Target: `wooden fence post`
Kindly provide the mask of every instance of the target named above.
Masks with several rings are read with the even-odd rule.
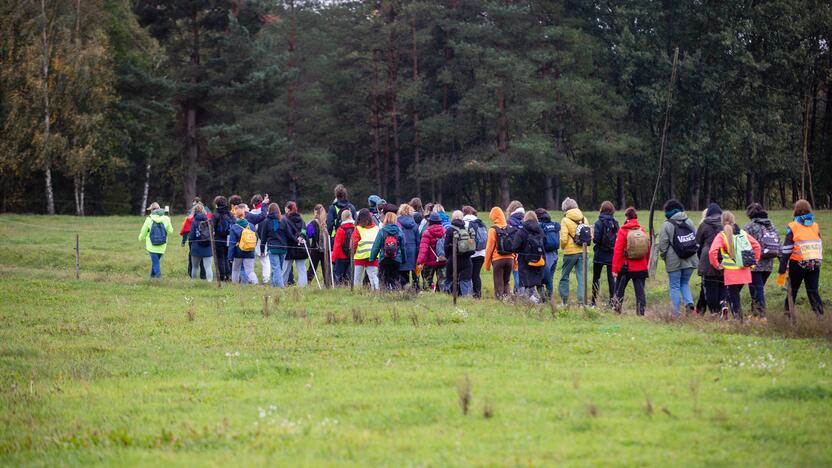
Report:
[[[212,257],[214,262],[214,276],[216,279],[218,289],[221,288],[220,272],[219,265],[219,260],[216,253],[214,231],[214,227],[210,221],[209,222],[210,227],[209,231],[209,235],[211,244]]]
[[[80,280],[80,250],[79,233],[76,233],[75,244],[75,274],[76,280]]]
[[[458,240],[457,236],[454,236],[453,241],[452,248],[453,252],[452,267],[452,277],[453,299],[453,303],[455,307],[457,305],[457,301],[459,289],[458,280],[458,265],[457,258]]]

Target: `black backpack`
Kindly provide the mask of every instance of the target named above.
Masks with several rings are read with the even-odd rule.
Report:
[[[499,255],[509,255],[515,253],[513,249],[512,250],[513,239],[519,229],[508,225],[504,228],[494,226],[496,237],[496,250]]]
[[[758,241],[761,247],[761,259],[771,259],[779,257],[781,252],[780,238],[778,232],[771,223],[757,223],[760,229],[760,233]]]
[[[342,252],[349,258],[351,258],[350,248],[351,240],[354,230],[354,228],[344,228],[344,239],[341,245]]]
[[[342,222],[342,215],[345,210],[350,212],[350,205],[348,204],[342,208],[338,208],[336,204],[331,205],[336,208],[336,215],[333,221],[333,232],[337,232],[337,230],[340,226]]]
[[[195,239],[204,245],[210,242],[211,231],[210,220],[203,220],[198,222],[196,228],[194,229]]]
[[[673,238],[671,244],[672,247],[677,256],[681,259],[686,259],[696,255],[699,249],[699,245],[696,241],[696,234],[686,222],[681,222],[671,221],[674,227]]]
[[[527,237],[526,256],[525,260],[526,264],[534,263],[540,261],[540,259],[545,257],[544,237],[530,234]]]
[[[601,251],[613,253],[619,228],[618,222],[614,220],[603,220],[601,224],[603,228],[598,246]]]
[[[582,222],[577,224],[575,234],[573,237],[575,244],[581,247],[587,246],[591,244],[592,240],[592,233],[591,228],[587,225]]]

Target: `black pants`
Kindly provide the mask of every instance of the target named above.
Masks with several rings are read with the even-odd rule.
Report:
[[[315,278],[315,274],[314,270],[317,269],[319,276],[323,276],[323,268],[325,257],[323,251],[316,248],[317,249],[310,249],[310,255],[309,264],[307,270],[307,281],[310,285]]]
[[[227,259],[228,252],[228,248],[225,242],[225,239],[220,240],[215,240],[215,246],[216,260],[219,278],[222,281],[230,281],[231,267],[230,263]]]
[[[749,288],[752,300],[752,311],[755,316],[758,315],[765,318],[766,309],[765,290],[765,285],[772,272],[766,271],[752,271],[752,283],[749,284]]]
[[[801,267],[797,261],[789,260],[789,279],[792,291],[792,298],[796,303],[797,294],[802,283],[805,283],[808,298],[812,309],[816,314],[823,315],[824,311],[823,303],[819,293],[819,284],[820,268],[813,270],[807,270]],[[785,303],[786,310],[788,310],[788,297]]]
[[[727,299],[727,293],[722,276],[707,276],[703,278],[703,286],[705,289],[708,311],[715,314],[720,312]]]
[[[471,257],[472,269],[473,297],[478,298],[482,297],[482,283],[480,275],[484,262],[484,256],[477,257]]]
[[[384,288],[391,290],[400,289],[400,276],[399,272],[400,264],[394,260],[390,259],[385,259],[380,262],[379,267],[380,279]]]
[[[607,278],[609,290],[609,296],[611,300],[614,296],[615,290],[615,281],[612,272],[612,266],[601,263],[593,263],[593,272],[592,293],[591,304],[596,306],[596,300],[600,286],[600,279],[605,266],[607,270]]]
[[[346,259],[336,259],[334,266],[334,273],[336,285],[344,285],[348,286],[351,282],[352,276],[350,265],[350,261]]]
[[[399,283],[401,288],[404,289],[409,285],[411,278],[412,270],[402,271],[400,269],[399,274]]]
[[[700,276],[700,289],[699,296],[695,308],[699,314],[704,314],[707,308],[707,298],[705,288],[705,278]]]
[[[731,285],[725,287],[727,301],[730,307],[733,317],[736,318],[740,317],[742,313],[741,306],[741,291],[744,285],[740,284],[741,285]]]
[[[625,267],[620,271],[615,285],[614,300],[613,302],[615,311],[620,313],[626,288],[629,282],[632,281],[635,292],[637,308],[637,314],[643,316],[645,311],[646,305],[645,282],[648,275],[648,271],[642,271],[629,273]]]

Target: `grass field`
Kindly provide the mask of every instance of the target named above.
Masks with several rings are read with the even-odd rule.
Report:
[[[613,315],[603,310],[505,304],[490,300],[461,300],[456,310],[442,294],[392,295],[225,285],[221,288],[185,278],[185,249],[172,244],[162,262],[163,280],[148,280],[149,260],[136,236],[142,220],[137,217],[89,218],[0,215],[0,348],[0,465],[306,465],[672,465],[832,465],[832,353],[829,338],[792,338],[776,315],[785,293],[770,282],[770,323],[735,324],[698,320],[675,322]],[[667,310],[667,284],[662,270],[649,284],[648,306],[656,316]],[[799,303],[803,327],[829,327],[830,320],[815,321],[802,294]],[[81,237],[81,280],[74,280],[75,232]],[[832,278],[827,264],[821,280],[821,294],[828,294]],[[817,215],[823,230],[832,226],[832,212]],[[779,211],[772,217],[782,229],[789,214]],[[263,315],[266,294],[270,313]],[[182,217],[173,218],[177,232]]]

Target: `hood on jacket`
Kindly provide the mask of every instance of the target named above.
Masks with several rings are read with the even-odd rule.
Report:
[[[393,224],[386,224],[382,229],[382,230],[385,234],[386,235],[396,235],[400,233],[401,231],[398,226],[399,225]]]
[[[276,212],[272,213],[269,213],[267,216],[268,219],[274,220],[278,220],[278,213]]]
[[[498,227],[503,228],[507,227],[507,222],[503,210],[499,207],[493,207],[490,212],[489,216],[492,223]]]
[[[431,213],[429,217],[428,218],[428,222],[431,224],[438,224],[442,222],[442,219],[438,213]]]
[[[340,228],[347,229],[354,229],[355,227],[354,221],[351,219],[347,220],[345,220],[341,222]]]
[[[204,213],[200,213],[195,215],[194,214],[193,221],[194,222],[198,223],[203,221],[207,221],[208,219],[207,215]]]
[[[231,212],[230,211],[229,207],[225,205],[220,205],[216,207],[215,211],[216,211],[218,215],[227,215]]]
[[[718,204],[714,203],[710,203],[707,209],[706,213],[706,217],[710,217],[716,215],[720,215],[722,214],[722,210]]]
[[[414,229],[416,227],[416,223],[413,217],[411,216],[400,216],[402,217],[398,217],[398,222],[402,227],[402,228],[410,230]]]
[[[607,213],[600,213],[599,215],[599,219],[608,220],[613,220],[616,218],[612,215]]]
[[[674,221],[681,222],[686,221],[688,218],[686,212],[682,211],[683,212],[678,212],[673,215],[672,215],[670,219]]]
[[[766,218],[752,218],[752,221],[755,223],[765,227],[769,227],[773,225],[772,224],[770,220]]]
[[[544,215],[544,213],[538,214],[538,219],[539,223],[545,223],[552,222],[550,215],[546,211]]]
[[[542,230],[541,230],[539,222],[533,220],[523,221],[523,228],[530,233],[535,234],[542,234]]]
[[[340,210],[349,206],[350,205],[350,201],[346,199],[337,199],[333,202],[333,206],[334,204],[338,210]]]
[[[299,212],[294,212],[286,215],[286,219],[287,217],[290,222],[297,224],[301,224],[302,222],[302,218]]]
[[[465,224],[464,220],[460,220],[456,219],[451,221],[451,225],[460,228],[465,228]]]
[[[478,219],[477,216],[466,214],[465,216],[464,214],[463,221],[464,221],[468,222],[473,221]]]
[[[806,226],[811,226],[814,222],[814,220],[813,213],[809,213],[804,215],[795,217],[795,221]]]
[[[578,224],[582,222],[585,218],[580,209],[578,208],[574,208],[569,210],[565,213],[565,217],[573,221]]]
[[[703,224],[707,224],[719,232],[722,228],[721,217],[721,213],[712,216],[708,216],[703,220]]]
[[[249,224],[249,223],[245,218],[241,218],[236,220],[235,224],[242,227],[243,228],[247,227]]]
[[[621,227],[622,229],[626,229],[630,230],[637,229],[641,228],[641,227],[637,219],[628,219]]]
[[[155,211],[149,215],[152,221],[155,222],[162,222],[164,217],[165,217],[164,210],[158,210],[156,211]]]

